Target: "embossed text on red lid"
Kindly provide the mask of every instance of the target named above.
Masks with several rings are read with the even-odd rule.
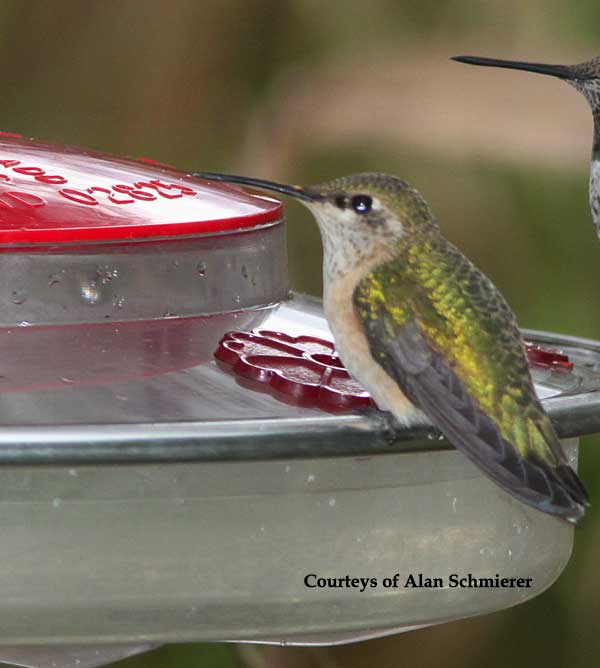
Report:
[[[0,132],[0,246],[39,244],[137,240],[232,232],[275,222],[282,218],[282,204],[272,197],[248,194],[240,188],[192,178],[183,173],[145,158],[141,160],[118,158],[71,147],[62,147],[22,138],[7,132]]]

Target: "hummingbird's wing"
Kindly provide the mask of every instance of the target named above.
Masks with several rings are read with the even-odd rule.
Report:
[[[398,384],[404,393],[457,448],[461,450],[491,478],[517,498],[539,509],[576,523],[583,516],[588,497],[578,477],[568,464],[555,432],[534,391],[520,334],[513,313],[492,283],[449,243],[444,240],[445,247],[427,261],[404,258],[386,263],[364,277],[355,290],[354,306],[367,338],[373,357]]]

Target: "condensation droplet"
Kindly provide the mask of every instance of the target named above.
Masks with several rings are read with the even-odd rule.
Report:
[[[206,263],[202,261],[201,261],[197,263],[196,268],[197,275],[202,278],[206,276],[207,266],[206,268]]]
[[[100,299],[100,292],[97,283],[94,281],[88,281],[90,282],[80,284],[80,293],[83,301],[91,305],[95,305]]]
[[[328,503],[330,507],[334,507],[336,504],[336,499],[332,497],[332,498],[329,499]]]
[[[11,302],[16,305],[20,305],[27,301],[27,296],[24,290],[14,290],[11,294]]]
[[[24,321],[26,320],[22,321],[19,324],[20,327],[27,327],[31,325],[32,324],[28,321]]]
[[[54,286],[60,284],[61,280],[61,277],[57,274],[52,274],[48,276],[48,286]]]
[[[114,279],[118,277],[118,269],[110,267],[109,265],[104,265],[98,267],[96,271],[96,275],[97,279],[101,284],[105,285]]]
[[[310,482],[314,482],[315,478],[314,473],[313,475],[312,473],[307,476],[307,482],[312,483]]]
[[[117,309],[122,309],[125,304],[127,299],[123,296],[115,296],[113,300],[113,307]]]
[[[53,508],[57,509],[58,508],[60,507],[62,501],[61,500],[59,497],[57,497],[53,499],[52,504]]]

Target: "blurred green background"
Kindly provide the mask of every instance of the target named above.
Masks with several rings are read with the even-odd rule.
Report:
[[[1,129],[120,154],[148,156],[186,169],[223,170],[306,184],[353,172],[376,169],[401,175],[420,189],[437,214],[446,235],[466,252],[494,281],[511,303],[522,326],[600,339],[600,249],[588,210],[587,179],[592,123],[585,99],[559,81],[522,73],[477,69],[448,61],[449,56],[465,53],[552,62],[578,62],[600,54],[598,1],[436,0],[355,0],[327,3],[315,0],[105,0],[101,2],[4,0],[0,5]],[[312,649],[223,645],[172,646],[119,663],[122,668],[186,666],[268,668],[444,666],[590,666],[600,653],[600,439],[586,438],[582,444],[581,473],[595,503],[583,528],[577,532],[573,558],[558,582],[539,598],[508,611],[345,647]],[[317,229],[301,206],[289,205],[289,248],[293,289],[319,294],[321,252]]]

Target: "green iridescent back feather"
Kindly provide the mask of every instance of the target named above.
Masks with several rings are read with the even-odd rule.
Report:
[[[515,317],[503,298],[488,279],[454,247],[439,235],[424,234],[418,239],[412,239],[410,244],[399,242],[399,256],[365,277],[356,290],[356,301],[363,319],[378,318],[382,306],[388,315],[389,336],[394,336],[396,329],[413,319],[431,346],[442,355],[454,372],[463,382],[482,410],[494,420],[504,438],[515,446],[523,457],[532,452],[553,464],[558,463],[557,456],[560,450],[549,421],[535,394]]]

